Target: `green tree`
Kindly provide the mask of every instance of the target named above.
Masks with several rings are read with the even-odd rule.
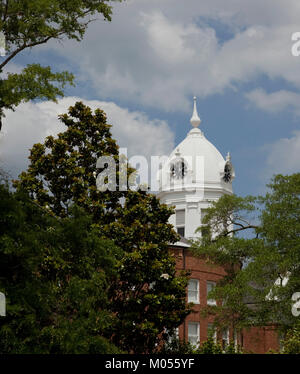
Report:
[[[193,346],[190,342],[186,342],[176,338],[171,339],[170,341],[166,343],[160,353],[165,354],[175,354],[177,355],[184,354],[240,354],[244,353],[240,349],[240,347],[235,347],[233,341],[228,345],[225,350],[223,350],[221,344],[217,342],[215,342],[212,336],[209,336],[207,340],[201,343],[202,344],[198,347]]]
[[[198,350],[198,353],[203,354],[221,354],[223,353],[221,345],[219,343],[215,343],[214,339],[210,336],[207,340],[202,343]]]
[[[107,330],[107,337],[111,337],[114,344],[127,352],[145,353],[154,351],[159,345],[160,341],[166,339],[165,329],[171,330],[180,325],[189,311],[185,303],[185,291],[187,283],[186,273],[176,275],[174,258],[169,251],[169,244],[177,241],[178,237],[167,219],[174,212],[165,205],[160,204],[155,196],[140,190],[136,191],[130,190],[120,191],[122,169],[124,165],[120,163],[117,143],[111,138],[110,127],[107,123],[105,113],[98,109],[93,114],[90,108],[79,102],[69,109],[69,113],[60,116],[61,121],[67,128],[56,137],[48,137],[43,144],[35,144],[31,151],[29,169],[20,175],[20,179],[14,183],[18,190],[25,190],[36,203],[48,209],[57,217],[68,217],[70,206],[75,203],[90,214],[100,237],[111,239],[124,253],[118,268],[119,279],[111,283],[109,294],[111,310],[115,316],[114,327]],[[111,156],[116,164],[116,179],[117,187],[115,191],[101,191],[97,189],[96,179],[103,170],[96,167],[99,156]],[[130,166],[124,172],[131,175],[134,171]]]
[[[9,181],[9,174],[4,170],[0,168],[0,184],[7,184]]]
[[[300,354],[300,323],[298,322],[290,329],[289,329],[284,340],[283,341],[283,353],[286,354]]]
[[[203,256],[209,260],[211,264],[218,264],[225,268],[227,275],[218,282],[217,286],[210,296],[219,300],[218,306],[206,308],[206,313],[215,315],[215,321],[220,327],[231,326],[238,329],[248,326],[256,325],[275,324],[284,329],[293,325],[297,319],[291,314],[292,294],[300,289],[300,183],[300,173],[288,176],[276,175],[268,186],[268,191],[265,196],[251,197],[223,196],[209,208],[203,222],[202,233],[202,238],[194,242],[194,251],[196,255]]]
[[[165,344],[162,348],[159,353],[162,354],[172,354],[176,355],[187,354],[195,354],[196,352],[195,347],[189,342],[184,341],[179,339],[175,337],[171,337],[171,339],[167,342]]]
[[[7,302],[7,316],[0,319],[0,353],[116,353],[120,352],[103,334],[113,323],[114,316],[108,308],[109,302],[108,293],[109,285],[117,276],[118,260],[123,253],[112,242],[99,238],[98,231],[93,228],[91,218],[81,209],[74,207],[67,218],[59,219],[40,207],[21,192],[13,193],[2,185],[0,191],[0,290],[5,293]]]
[[[101,15],[107,21],[111,21],[112,8],[108,3],[116,0],[67,0],[63,1],[57,0],[1,0],[0,5],[0,29],[5,38],[6,50],[6,55],[0,63],[0,74],[16,56],[26,50],[46,43],[51,40],[62,40],[66,38],[81,41],[90,22],[94,20],[97,15]],[[74,76],[67,72],[53,73],[50,67],[43,67],[37,63],[28,65],[19,73],[9,73],[0,79],[0,131],[5,109],[13,110],[19,103],[37,99],[45,99],[55,101],[58,96],[64,96],[63,90],[66,84],[73,84]]]

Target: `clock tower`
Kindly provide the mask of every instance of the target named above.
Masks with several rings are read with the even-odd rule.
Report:
[[[191,244],[188,239],[197,239],[202,234],[196,231],[201,225],[202,220],[211,204],[224,195],[233,193],[232,184],[235,175],[230,153],[224,158],[218,150],[205,136],[199,128],[201,121],[197,112],[196,98],[194,96],[194,104],[193,113],[190,121],[192,126],[186,137],[172,152],[166,159],[159,171],[158,176],[159,189],[158,196],[161,202],[175,207],[175,213],[168,219],[181,236],[180,241],[170,245],[169,249],[173,254],[176,261],[176,271],[188,270],[190,274],[187,289],[187,302],[193,302],[193,312],[187,316],[183,323],[176,331],[178,338],[197,346],[207,340],[210,334],[215,341],[220,341],[224,350],[230,341],[234,341],[235,346],[240,345],[247,351],[258,353],[266,353],[269,348],[278,349],[277,335],[273,327],[255,327],[248,331],[238,331],[228,326],[221,331],[217,331],[214,326],[214,315],[203,317],[200,312],[208,305],[217,305],[218,301],[209,297],[209,293],[226,274],[225,270],[222,266],[208,264],[206,258],[195,256],[190,250]]]
[[[186,137],[173,151],[160,169],[158,174],[159,188],[158,196],[161,202],[171,206],[175,206],[176,213],[170,217],[170,221],[174,226],[179,234],[186,239],[192,239],[197,237],[201,234],[195,232],[200,225],[207,209],[213,201],[218,200],[223,194],[232,194],[232,182],[235,176],[230,154],[228,153],[225,159],[213,144],[207,140],[203,133],[199,128],[201,121],[197,112],[196,98],[194,96],[194,106],[192,116],[190,120],[192,128],[188,133]]]

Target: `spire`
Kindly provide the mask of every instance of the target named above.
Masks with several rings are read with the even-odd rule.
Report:
[[[201,122],[201,121],[198,115],[197,110],[196,102],[196,98],[194,95],[194,103],[193,114],[190,120],[191,123],[194,128],[197,128]]]

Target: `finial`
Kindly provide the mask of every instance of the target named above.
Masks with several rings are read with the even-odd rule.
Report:
[[[196,98],[194,95],[194,103],[193,114],[190,120],[191,123],[194,128],[197,128],[201,122],[201,121],[198,115],[197,110],[196,102]]]
[[[226,161],[230,161],[229,162],[231,161],[231,156],[230,152],[228,152],[226,157]]]

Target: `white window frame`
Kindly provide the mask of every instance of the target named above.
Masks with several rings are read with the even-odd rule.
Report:
[[[176,230],[179,235],[184,238],[185,236],[185,227],[183,226],[179,227],[177,227]],[[180,229],[183,229],[183,233],[180,233]]]
[[[185,214],[186,214],[185,209],[177,209],[175,212],[175,218],[176,230],[178,233],[178,229],[182,229],[182,227],[184,231],[184,235],[181,236],[185,237]],[[179,217],[179,214],[181,216]],[[178,219],[180,218],[181,218],[182,219]]]
[[[208,298],[208,293],[209,293],[208,289],[208,285],[213,285],[212,289],[213,288],[216,287],[216,282],[211,281],[207,281],[206,283],[207,297],[207,305],[217,305],[216,302],[216,300],[214,299]]]
[[[205,209],[201,209],[201,225],[204,218],[207,213],[208,208],[203,208]]]
[[[237,329],[234,329],[233,333],[234,337],[234,347],[236,351],[237,351],[239,344],[239,331],[238,333]]]
[[[282,332],[281,331],[278,335],[278,342],[279,348],[279,352],[282,353],[284,352],[284,343],[283,345],[286,335],[286,334]]]
[[[191,278],[188,283],[188,302],[191,302],[195,304],[200,304],[200,286],[199,281],[200,280]],[[191,290],[189,289],[190,283],[191,282],[196,282],[196,290]],[[190,292],[192,292],[196,293],[196,298],[190,298]]]
[[[222,349],[225,350],[228,346],[230,343],[230,341],[229,328],[225,328],[227,329],[223,329],[222,334]],[[224,344],[225,341],[225,346]],[[224,337],[225,335],[225,339]]]
[[[0,316],[1,316],[5,317],[6,315],[6,297],[4,293],[0,292]]]
[[[188,322],[188,340],[193,346],[198,347],[199,347],[200,343],[200,323],[198,322]],[[197,326],[197,334],[195,335],[190,334],[190,330],[189,327],[193,325],[193,326]],[[195,342],[196,339],[196,344]]]
[[[217,330],[215,326],[213,326],[213,323],[208,323],[207,326],[207,339],[209,336],[209,331],[212,330],[213,330],[213,334],[212,337],[215,344],[217,343]]]

